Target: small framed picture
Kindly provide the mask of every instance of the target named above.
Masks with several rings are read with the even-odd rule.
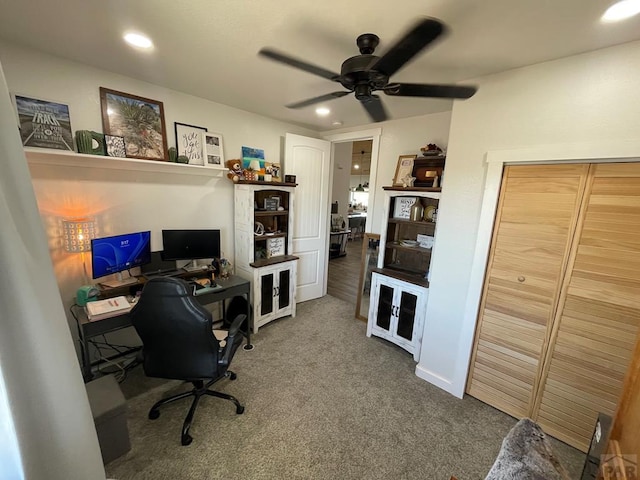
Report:
[[[224,158],[222,137],[220,134],[209,132],[205,132],[202,134],[203,140],[205,160],[204,165],[213,168],[224,168]]]
[[[208,130],[204,127],[202,127],[175,122],[176,145],[178,156],[186,156],[189,160],[188,164],[195,165],[205,165],[202,134]]]
[[[19,128],[23,146],[47,148],[74,151],[74,145],[68,105],[46,100],[37,99],[17,94],[15,96],[16,109],[19,121]]]
[[[106,156],[125,158],[126,156],[126,148],[125,141],[124,137],[105,134],[104,139],[106,150]]]
[[[395,174],[393,180],[393,186],[402,186],[410,184],[409,180],[412,175],[413,167],[417,155],[413,155],[401,155],[398,160]]]
[[[403,197],[399,196],[394,199],[395,200],[393,212],[393,218],[405,219],[409,219],[412,205],[416,202],[417,197]]]
[[[264,209],[270,211],[277,211],[280,205],[280,198],[278,197],[269,197],[264,199]]]

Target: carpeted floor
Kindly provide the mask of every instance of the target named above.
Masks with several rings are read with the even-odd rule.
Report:
[[[297,317],[280,319],[260,329],[258,335],[251,336],[256,348],[252,351],[238,350],[231,369],[239,375],[237,380],[220,382],[218,389],[236,396],[246,407],[244,415],[236,415],[232,403],[207,396],[200,402],[191,431],[194,441],[188,448],[180,446],[180,429],[191,401],[178,402],[164,408],[158,420],[147,420],[148,408],[164,394],[185,389],[178,381],[162,383],[128,401],[128,416],[132,450],[106,466],[108,477],[119,480],[136,479],[424,479],[449,479],[452,474],[460,480],[483,479],[493,463],[503,439],[516,420],[470,397],[460,400],[416,377],[414,360],[408,353],[383,340],[365,337],[366,324],[353,318],[353,305],[330,296],[299,304]],[[552,441],[556,453],[573,478],[579,477],[585,455],[560,442]]]

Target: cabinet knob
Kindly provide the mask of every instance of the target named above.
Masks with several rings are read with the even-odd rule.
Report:
[[[525,281],[525,277],[524,276],[520,276],[517,278],[518,282],[522,282],[521,283]]]

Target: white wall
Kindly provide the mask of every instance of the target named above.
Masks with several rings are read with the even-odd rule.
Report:
[[[31,174],[43,223],[48,236],[51,256],[65,307],[71,304],[77,288],[83,284],[81,255],[65,253],[60,243],[61,218],[90,215],[98,220],[100,236],[146,230],[152,230],[152,250],[161,250],[161,229],[166,228],[220,228],[223,253],[233,260],[233,183],[223,175],[219,177],[203,177],[158,173],[43,166],[31,166]],[[317,137],[315,132],[140,81],[31,50],[0,42],[0,57],[11,93],[20,93],[37,98],[53,100],[69,105],[73,131],[83,129],[102,131],[99,90],[101,86],[149,98],[163,102],[169,147],[175,144],[174,125],[176,121],[205,127],[223,136],[225,159],[240,158],[242,145],[264,148],[266,160],[281,161],[283,156],[283,138],[286,132]],[[70,325],[74,334],[76,325]]]
[[[479,210],[482,199],[486,169],[485,156],[488,151],[547,145],[551,152],[556,144],[588,144],[640,139],[640,110],[640,41],[503,73],[478,79],[479,91],[472,99],[454,104],[443,188],[439,211],[428,307],[420,360],[415,373],[458,396],[463,395],[475,325],[475,317],[465,322],[465,309],[472,259],[477,237]]]
[[[399,156],[407,154],[420,154],[420,148],[428,143],[435,143],[445,149],[448,142],[451,112],[440,113],[378,123],[360,127],[348,128],[323,133],[327,136],[350,132],[355,132],[372,128],[381,128],[381,133],[375,185],[370,184],[368,216],[372,218],[369,229],[370,233],[380,233],[383,219],[382,214],[384,197],[382,187],[391,185]],[[377,160],[372,158],[372,163]]]

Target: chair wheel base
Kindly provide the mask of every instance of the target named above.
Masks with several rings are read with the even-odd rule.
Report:
[[[237,379],[237,374],[233,373],[231,373],[229,378],[231,379],[229,380],[233,380],[232,381]]]
[[[150,410],[148,416],[149,419],[152,420],[158,419],[160,415],[160,411],[158,410]]]
[[[181,442],[181,443],[183,446],[187,446],[191,444],[193,440],[193,439],[190,435],[186,434],[184,435],[182,435]]]
[[[245,407],[241,405],[236,407],[236,414],[243,414],[244,412]]]

